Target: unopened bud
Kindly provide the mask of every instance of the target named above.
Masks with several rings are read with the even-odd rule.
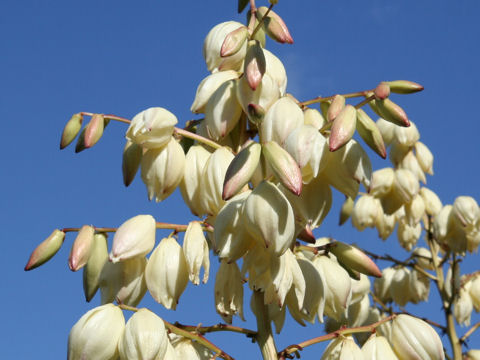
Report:
[[[328,106],[327,116],[327,120],[328,122],[332,122],[338,115],[343,109],[345,106],[345,99],[346,98],[341,95],[335,95],[329,107]]]
[[[89,123],[85,126],[84,142],[85,148],[90,148],[96,144],[103,134],[103,132],[105,125],[105,117],[101,114],[94,114],[91,119]]]
[[[337,241],[332,246],[330,250],[337,258],[340,262],[353,269],[367,275],[378,277],[382,276],[381,272],[374,262],[363,252],[357,248],[351,245]]]
[[[266,62],[264,54],[262,49],[258,41],[250,40],[248,43],[247,52],[245,57],[244,66],[244,75],[251,89],[255,90],[261,82],[262,78],[265,73],[266,69]]]
[[[122,163],[122,170],[124,185],[129,186],[135,177],[141,162],[143,151],[142,147],[134,143],[127,139],[123,152]]]
[[[270,141],[262,145],[262,153],[276,176],[285,187],[298,196],[302,190],[302,175],[299,166],[290,154],[274,141]]]
[[[67,146],[73,141],[80,131],[83,120],[83,116],[80,112],[72,116],[65,126],[62,133],[60,144],[60,149],[64,149]]]
[[[247,27],[243,26],[229,33],[225,38],[222,45],[220,52],[220,57],[225,57],[233,55],[237,53],[242,47],[248,36],[248,31]]]
[[[94,235],[91,253],[86,265],[83,269],[83,287],[86,300],[89,303],[99,288],[100,275],[105,263],[108,261],[107,234],[103,233],[99,233]]]
[[[310,108],[308,108],[304,110],[304,125],[310,125],[314,127],[315,129],[319,130],[324,127],[325,123],[325,120],[321,113],[318,110]]]
[[[262,7],[257,8],[256,16],[259,21],[263,18],[263,27],[270,38],[280,43],[284,43],[293,44],[293,40],[286,25],[280,16],[271,10],[269,12],[267,7],[262,6]],[[265,18],[265,16],[268,10],[268,14]]]
[[[383,100],[375,100],[374,103],[380,113],[379,114],[382,118],[395,124],[399,126],[407,127],[411,125],[406,114],[402,108],[387,98]],[[373,107],[371,108],[375,111]]]
[[[95,229],[89,225],[84,225],[79,231],[77,236],[72,246],[68,262],[69,268],[73,271],[77,271],[84,266],[87,262],[89,258],[91,251],[94,238]]]
[[[223,188],[222,198],[226,201],[236,194],[248,183],[259,163],[261,152],[261,145],[255,142],[253,142],[247,146],[236,155],[228,167],[226,173]]]
[[[30,256],[29,260],[25,267],[25,271],[31,270],[43,264],[53,257],[58,251],[63,243],[65,238],[65,234],[62,230],[55,229],[48,238],[44,240],[41,244],[37,246]]]
[[[352,213],[354,206],[354,200],[350,197],[346,196],[346,198],[342,206],[340,213],[339,225],[343,225],[350,217]]]
[[[332,125],[329,141],[329,147],[330,151],[335,151],[347,143],[352,137],[355,131],[357,118],[356,113],[356,109],[351,105],[346,105],[339,113],[335,118]]]
[[[383,158],[385,159],[387,154],[383,138],[381,133],[379,129],[373,120],[361,109],[357,109],[357,117],[356,128],[358,133],[369,147],[373,150]]]
[[[86,149],[84,141],[86,130],[86,128],[83,128],[81,132],[77,139],[77,142],[75,148],[75,153],[78,153]]]
[[[401,94],[409,94],[421,91],[425,88],[423,86],[417,83],[411,81],[405,80],[397,80],[395,81],[389,81],[385,83],[389,85],[391,92]]]

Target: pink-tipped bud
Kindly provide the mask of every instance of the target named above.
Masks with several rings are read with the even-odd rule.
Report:
[[[60,144],[60,149],[64,149],[67,146],[73,141],[80,131],[83,120],[83,116],[80,112],[72,116],[70,120],[66,124],[62,133]]]
[[[91,253],[92,246],[94,239],[94,235],[95,231],[93,227],[89,225],[84,225],[79,231],[77,236],[72,246],[70,254],[68,261],[69,268],[73,271],[77,271],[86,265]]]
[[[262,49],[258,41],[252,40],[248,42],[247,52],[245,57],[244,66],[244,74],[248,83],[250,88],[254,90],[258,87],[261,82],[266,70],[266,60]]]
[[[274,141],[270,141],[262,145],[262,153],[275,175],[282,184],[295,195],[300,195],[302,188],[302,177],[300,168],[296,162],[290,154]]]
[[[377,113],[384,119],[393,123],[399,126],[407,127],[411,126],[409,120],[406,114],[402,108],[387,98],[383,100],[375,100],[374,105],[376,106],[377,110],[373,107],[371,108],[375,111],[380,113]]]
[[[308,243],[315,244],[316,239],[312,231],[311,227],[307,224],[301,231],[297,236],[297,238],[304,241]]]
[[[125,186],[128,187],[134,179],[140,165],[142,157],[143,151],[142,147],[139,145],[127,140],[126,144],[124,148],[122,160],[122,167],[123,181]]]
[[[327,120],[328,122],[332,122],[338,115],[343,109],[345,106],[345,98],[341,95],[335,95],[327,111]]]
[[[32,253],[24,269],[26,271],[31,270],[43,264],[53,257],[58,251],[63,243],[65,237],[65,233],[61,230],[55,229],[47,239],[46,239],[39,245],[36,248]]]
[[[332,246],[330,250],[337,258],[340,262],[354,270],[364,274],[377,277],[381,277],[382,273],[374,262],[363,252],[354,246],[337,241]]]
[[[90,148],[96,144],[103,134],[103,132],[105,125],[105,117],[101,114],[94,114],[85,129],[84,140],[84,144],[85,148]]]
[[[273,11],[271,9],[267,14],[268,8],[263,6],[258,8],[257,9],[256,16],[259,21],[264,17],[263,23],[263,27],[268,36],[274,40],[280,43],[284,43],[293,44],[293,39],[285,23],[281,17]],[[268,15],[265,17],[266,14]]]
[[[355,107],[351,105],[346,105],[340,112],[336,117],[332,125],[329,141],[329,148],[332,152],[337,150],[346,144],[352,137],[355,131],[356,125],[356,120],[357,116]]]
[[[387,154],[383,138],[381,133],[375,122],[361,109],[357,109],[357,117],[356,128],[358,133],[369,147],[373,150],[385,160]]]
[[[391,92],[401,94],[409,94],[421,91],[425,88],[423,86],[417,83],[411,81],[405,80],[397,80],[395,81],[389,81],[385,83],[389,85]]]
[[[379,100],[383,100],[389,97],[391,91],[389,86],[388,83],[384,82],[380,82],[382,83],[378,84],[374,91],[375,99]]]
[[[228,167],[225,177],[222,196],[223,200],[228,200],[239,192],[249,181],[259,164],[261,152],[261,145],[255,142],[252,142],[237,154]]]
[[[224,40],[220,52],[220,56],[225,57],[233,55],[237,53],[242,47],[248,36],[248,31],[247,27],[243,26],[235,30],[234,30],[227,35]]]

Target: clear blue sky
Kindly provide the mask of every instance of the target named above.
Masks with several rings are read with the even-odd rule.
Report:
[[[0,146],[2,156],[0,225],[3,248],[0,254],[0,267],[3,274],[1,344],[3,358],[65,359],[68,331],[82,314],[99,303],[98,295],[90,304],[84,303],[81,272],[71,274],[66,265],[72,237],[68,237],[64,247],[51,262],[29,273],[22,271],[31,250],[55,228],[93,224],[97,226],[117,226],[135,214],[150,213],[159,221],[186,223],[193,218],[177,192],[163,204],[149,203],[143,183],[138,179],[126,190],[121,181],[121,159],[125,126],[112,122],[96,148],[75,155],[72,147],[60,152],[57,147],[63,125],[73,113],[81,111],[112,113],[129,118],[147,107],[162,106],[174,112],[182,123],[194,117],[188,112],[198,83],[208,73],[201,54],[203,39],[213,25],[230,19],[244,21],[245,15],[236,15],[236,2],[232,0],[184,1],[94,1],[26,0],[22,1],[3,1],[0,7],[1,54],[0,59],[0,116],[4,133]],[[402,105],[421,132],[421,139],[435,154],[434,176],[428,178],[428,186],[439,194],[444,203],[452,203],[457,195],[470,195],[480,201],[479,172],[479,119],[480,49],[479,1],[438,1],[292,1],[280,0],[276,10],[288,24],[295,43],[281,46],[269,41],[267,47],[284,62],[289,78],[288,91],[303,101],[316,96],[373,88],[381,80],[409,79],[424,84],[425,92],[393,99]],[[165,310],[148,296],[142,303],[172,322],[213,324],[222,320],[213,309],[213,275],[206,287],[189,285],[175,312]],[[381,253],[389,250],[402,259],[407,254],[397,247],[395,236],[382,245],[373,231],[355,232],[349,223],[339,230],[336,225],[341,197],[335,196],[335,205],[323,226],[316,231],[317,236],[334,236],[343,241],[356,241],[367,249]],[[238,358],[258,358],[257,345],[242,337],[219,334],[209,338]],[[324,327],[318,324],[304,329],[289,319],[278,342],[280,348],[322,334]],[[438,301],[411,310],[440,320]],[[246,297],[245,302],[247,322],[236,321],[236,325],[255,328]],[[304,359],[320,358],[322,345],[304,351]],[[462,266],[467,272],[478,269],[477,254]],[[480,335],[471,336],[470,346],[480,348]],[[387,166],[388,162],[375,159],[375,168]],[[478,314],[473,314],[472,323],[480,320]]]

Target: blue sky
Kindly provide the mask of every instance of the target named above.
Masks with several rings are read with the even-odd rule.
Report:
[[[198,82],[208,74],[201,53],[203,39],[212,26],[226,20],[244,21],[245,15],[236,15],[236,1],[217,0],[174,2],[152,1],[93,1],[3,1],[0,7],[1,57],[0,113],[5,136],[0,144],[2,159],[0,227],[4,247],[0,254],[0,264],[6,286],[2,292],[3,322],[0,332],[3,357],[8,358],[65,358],[68,331],[82,314],[100,302],[98,296],[88,305],[83,300],[81,272],[71,273],[66,266],[72,235],[53,261],[34,271],[25,274],[23,268],[32,249],[55,228],[93,224],[97,226],[117,226],[134,215],[150,212],[158,221],[186,223],[193,218],[177,192],[163,203],[149,203],[143,184],[138,177],[127,190],[121,181],[121,156],[126,126],[111,122],[102,140],[91,150],[74,155],[73,147],[61,152],[57,148],[63,125],[73,113],[81,111],[112,113],[129,118],[150,106],[162,106],[175,113],[181,124],[193,117],[189,110]],[[394,97],[420,129],[422,140],[435,154],[434,176],[428,178],[428,186],[439,194],[444,203],[452,203],[457,195],[470,195],[480,201],[479,174],[479,140],[480,126],[478,104],[480,77],[479,25],[477,19],[480,3],[473,0],[445,1],[292,1],[280,0],[276,10],[285,20],[295,41],[294,45],[278,45],[269,40],[267,47],[283,61],[289,78],[288,91],[301,100],[370,88],[383,80],[408,79],[425,85],[425,91],[416,95]],[[166,311],[147,296],[143,303],[171,322],[214,324],[222,319],[213,311],[213,275],[206,287],[189,285],[176,312]],[[382,245],[373,231],[355,232],[350,223],[339,229],[336,224],[341,197],[336,195],[334,208],[316,234],[356,242],[368,249],[380,253],[391,251],[399,258],[407,254],[398,247],[394,236]],[[209,337],[236,358],[257,357],[257,347],[246,338],[220,334]],[[289,320],[278,342],[279,348],[322,334],[321,324],[303,328]],[[412,311],[439,319],[439,302],[433,301]],[[479,269],[476,253],[462,265],[466,272]],[[320,358],[322,345],[304,351],[305,358]],[[247,323],[235,322],[240,326],[254,328],[254,322],[245,297]],[[470,340],[470,346],[480,348],[480,335],[476,334]],[[388,162],[375,159],[374,168],[388,166]],[[473,314],[472,323],[480,320],[478,314]],[[159,232],[157,238],[169,234]]]

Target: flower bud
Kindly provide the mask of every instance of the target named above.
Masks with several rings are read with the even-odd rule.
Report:
[[[60,149],[63,149],[69,145],[73,141],[80,131],[83,120],[83,116],[82,113],[77,113],[72,116],[65,126],[62,133],[60,144]]]
[[[302,188],[302,178],[300,169],[298,165],[291,155],[274,141],[270,141],[262,145],[262,153],[273,172],[280,182],[295,195],[300,195]]]
[[[309,125],[313,126],[316,130],[319,130],[325,126],[326,122],[326,121],[323,116],[318,110],[310,108],[306,108],[304,111],[304,125]]]
[[[220,54],[221,57],[227,57],[235,54],[241,50],[248,36],[248,30],[246,26],[242,26],[235,30],[234,30],[227,35],[224,40],[221,47]]]
[[[123,223],[116,231],[113,240],[112,249],[110,255],[110,260],[114,263],[135,257],[142,257],[148,254],[153,248],[155,244],[156,223],[154,218],[150,215],[137,215]]]
[[[78,234],[72,246],[69,257],[68,264],[71,271],[77,271],[84,266],[87,262],[91,252],[94,236],[95,230],[92,226],[84,225],[78,232]]]
[[[229,263],[223,260],[222,260],[216,275],[214,292],[215,294],[215,299],[216,311],[227,323],[231,324],[233,315],[237,315],[244,321],[243,310],[243,280],[239,268],[235,262]]]
[[[255,104],[261,106],[266,112],[271,107],[280,96],[280,90],[277,83],[275,81],[267,72],[264,75],[261,82],[258,86],[255,91],[252,90],[244,76],[236,81],[236,91],[237,99],[241,106],[244,112],[248,114],[248,108],[249,104]],[[251,122],[255,120],[250,118]]]
[[[171,139],[175,125],[178,122],[176,116],[164,108],[158,107],[151,107],[139,113],[133,118],[129,127],[126,133],[126,138],[131,141],[147,149],[161,148],[166,145]]]
[[[183,199],[189,207],[194,215],[200,215],[204,213],[201,200],[202,194],[200,184],[204,166],[207,162],[211,154],[205,148],[200,145],[193,145],[188,151],[185,158],[185,164],[184,175],[180,183],[180,188]]]
[[[80,133],[80,134],[77,139],[77,142],[75,148],[75,153],[78,153],[86,149],[84,142],[84,140],[86,129],[84,128]]]
[[[350,217],[353,211],[354,205],[354,200],[346,195],[344,203],[342,205],[340,212],[339,225],[343,225]]]
[[[345,99],[346,98],[341,95],[335,95],[328,109],[327,114],[327,120],[328,122],[332,122],[344,108],[345,106]]]
[[[403,109],[388,98],[382,100],[376,100],[369,102],[375,105],[371,107],[375,112],[384,119],[391,122],[396,125],[406,127],[410,127],[410,122],[406,114]]]
[[[379,100],[383,100],[389,97],[390,93],[390,88],[389,84],[385,82],[382,82],[375,88],[374,93],[375,99]]]
[[[380,218],[383,214],[380,201],[372,196],[368,195],[365,195],[360,197],[355,203],[352,214],[352,223],[354,227],[361,231],[368,227],[374,228]]]
[[[115,301],[120,304],[124,304],[130,306],[137,306],[147,291],[144,274],[147,263],[147,259],[143,257],[135,257],[116,263],[106,262],[100,275],[99,284],[101,295],[101,302],[103,304]]]
[[[118,357],[118,353],[117,346],[125,327],[125,320],[121,309],[112,304],[107,304],[95,308],[85,313],[71,329],[68,340],[68,351],[67,360],[74,360],[91,359],[106,360],[112,359]]]
[[[365,359],[376,360],[398,360],[390,345],[388,341],[384,336],[380,336],[375,333],[373,333],[362,347],[361,349]]]
[[[242,111],[235,94],[235,80],[228,80],[219,86],[209,99],[205,107],[205,118],[203,125],[205,126],[210,138],[217,140],[225,137],[235,126],[240,118]]]
[[[238,73],[233,70],[228,70],[226,71],[222,71],[211,74],[203,79],[198,86],[193,104],[191,106],[191,111],[194,113],[205,113],[205,107],[208,101],[219,87],[227,81],[238,78]]]
[[[330,252],[334,254],[337,258],[337,260],[352,269],[358,271],[363,274],[371,276],[380,277],[382,276],[380,271],[373,261],[363,252],[356,247],[337,241],[331,246]]]
[[[276,101],[267,112],[263,120],[259,129],[261,142],[264,143],[270,141],[276,141],[279,145],[283,145],[289,135],[297,128],[303,125],[303,120],[304,118],[303,113],[299,106],[288,96],[284,96]]]
[[[434,192],[427,188],[423,187],[421,187],[419,193],[420,195],[424,201],[425,207],[425,211],[428,215],[432,216],[436,216],[441,210],[442,208],[442,204],[439,198]]]
[[[435,330],[424,321],[409,315],[401,314],[396,316],[392,322],[392,331],[391,342],[394,351],[400,360],[418,359],[417,358],[436,360],[444,360],[444,355],[443,346],[439,336]]]
[[[352,137],[355,131],[356,125],[356,118],[357,120],[356,109],[351,105],[346,105],[338,114],[335,118],[333,122],[329,139],[329,145],[330,151],[335,151],[346,144]]]
[[[383,168],[373,172],[369,194],[375,197],[380,198],[386,196],[391,190],[393,186],[395,178],[395,171],[391,168]]]
[[[161,201],[168,197],[174,191],[181,181],[184,174],[185,156],[183,149],[179,143],[171,136],[170,140],[165,147],[152,149],[147,150],[143,155],[141,162],[141,177],[147,188],[149,201],[155,198],[157,202]]]
[[[134,143],[127,139],[123,152],[122,163],[122,170],[124,185],[129,186],[134,179],[140,165],[143,152],[142,147]]]
[[[223,147],[216,150],[209,158],[205,164],[202,173],[200,181],[200,185],[199,200],[201,204],[201,208],[210,215],[216,215],[225,203],[225,202],[222,198],[223,186],[227,170],[234,157],[232,153],[224,147]]]
[[[103,268],[108,259],[108,254],[107,233],[98,233],[94,235],[91,253],[89,258],[83,270],[83,286],[85,297],[87,302],[90,302],[99,288],[100,280],[100,275]]]
[[[26,265],[24,269],[26,271],[31,270],[42,265],[54,256],[58,251],[63,243],[65,238],[65,234],[62,230],[55,229],[49,236],[48,238],[44,240],[41,244],[37,246],[30,256],[29,260]]]
[[[410,126],[406,127],[395,127],[394,134],[394,138],[399,144],[404,146],[407,147],[413,147],[420,137],[420,135],[415,123],[411,122],[410,121]]]
[[[421,91],[425,88],[423,86],[417,83],[411,81],[405,80],[397,80],[395,81],[389,81],[385,83],[389,85],[391,92],[401,94],[409,94],[414,93],[420,91]]]
[[[94,114],[91,118],[90,122],[86,125],[85,130],[83,143],[84,143],[85,148],[90,148],[96,144],[103,134],[104,129],[106,120],[102,114]]]
[[[434,270],[433,262],[432,257],[432,253],[427,249],[423,247],[418,247],[413,250],[412,255],[415,259],[417,263],[421,268],[429,270]],[[438,258],[437,254],[436,257]]]
[[[453,211],[456,216],[460,221],[463,226],[471,226],[475,225],[480,215],[480,209],[476,201],[472,197],[468,196],[460,196],[455,199],[453,206]]]
[[[236,194],[248,183],[259,163],[261,152],[261,145],[255,142],[251,142],[235,156],[227,169],[223,185],[222,199],[227,200],[234,196]]]
[[[395,191],[397,191],[401,199],[406,203],[412,201],[413,197],[418,193],[419,189],[419,184],[418,180],[412,172],[406,169],[397,169],[395,172],[395,179],[394,183]]]
[[[161,318],[146,308],[141,308],[131,316],[126,325],[125,330],[118,344],[119,355],[121,360],[134,359],[163,359],[167,350],[167,343],[169,342],[165,326]]]
[[[266,69],[266,62],[264,54],[259,42],[254,40],[249,40],[247,47],[247,51],[244,62],[244,75],[251,89],[255,90],[261,82],[262,78],[265,73]]]
[[[263,17],[263,22],[262,26],[269,37],[276,41],[280,43],[284,43],[293,44],[293,40],[286,25],[280,16],[273,11],[264,6],[257,8],[256,16],[259,22]]]
[[[354,360],[363,360],[365,359],[361,349],[360,349],[351,336],[346,336],[341,335],[330,342],[322,355],[321,360],[341,360],[345,359]]]
[[[415,154],[419,164],[422,170],[430,175],[433,175],[433,155],[430,151],[426,145],[419,141],[418,140],[415,144]]]
[[[358,133],[369,147],[384,159],[386,158],[386,151],[384,141],[381,133],[379,129],[373,120],[361,109],[357,109],[356,113],[357,117],[356,128]]]
[[[382,216],[377,219],[377,221],[376,225],[379,237],[383,240],[386,240],[392,233],[395,227],[396,223],[396,219],[394,215],[390,215],[384,214]]]
[[[205,284],[208,280],[210,264],[208,245],[201,226],[198,221],[191,221],[189,224],[185,233],[183,245],[183,250],[188,268],[190,281],[196,285],[198,285],[200,281],[200,270],[203,265],[204,273],[202,281]]]
[[[216,217],[214,227],[215,251],[220,259],[224,259],[228,263],[235,261],[243,256],[254,245],[254,241],[244,227],[241,215],[243,204],[251,191],[246,191],[234,197],[224,205]]]
[[[147,287],[150,293],[155,300],[165,306],[166,308],[175,310],[179,299],[186,287],[189,279],[188,270],[188,266],[182,249],[174,238],[169,237],[161,240],[159,244],[151,255],[145,271],[145,276]]]
[[[381,118],[379,118],[376,123],[376,125],[378,128],[386,145],[390,145],[392,143],[393,139],[394,133],[396,126],[390,122],[385,120]]]
[[[286,71],[283,64],[278,57],[277,57],[269,51],[267,49],[263,49],[263,53],[265,57],[266,63],[266,73],[270,76],[278,86],[280,92],[280,96],[284,96],[286,91],[287,83],[287,76]]]
[[[265,246],[272,252],[278,256],[284,253],[291,244],[294,238],[295,232],[294,216],[292,208],[287,199],[275,185],[265,181],[255,188],[245,201],[242,212],[242,216],[247,230],[254,239]]]
[[[204,40],[203,49],[203,54],[208,70],[213,73],[218,71],[231,70],[240,70],[242,62],[246,53],[246,44],[245,42],[241,45],[239,50],[232,55],[223,57],[221,55],[222,48],[227,37],[234,31],[241,28],[244,28],[244,25],[238,22],[232,21],[227,21],[214,26],[209,32]]]

